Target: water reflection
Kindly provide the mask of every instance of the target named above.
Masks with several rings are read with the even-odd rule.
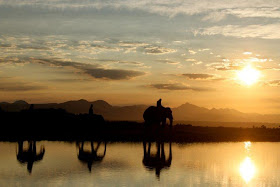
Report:
[[[22,142],[9,142],[0,142],[0,186],[279,186],[280,182],[280,178],[279,174],[280,168],[280,143],[270,142],[260,143],[262,142],[250,143],[238,142],[214,143],[208,143],[172,144],[172,148],[170,148],[170,143],[166,142],[163,147],[161,142],[144,142],[139,143],[123,142],[114,142],[106,145],[106,154],[101,163],[93,161],[91,168],[95,175],[89,174],[88,163],[78,159],[78,155],[88,151],[90,154],[103,156],[105,148],[105,143],[101,143],[97,152],[92,154],[91,146],[91,142],[84,142],[84,148],[81,141],[78,145],[72,142],[58,142],[54,141],[36,142],[37,151],[36,156],[40,151],[40,146],[44,145],[47,151],[42,158],[42,161],[33,163],[32,175],[29,174],[26,168],[28,163],[20,165],[16,157],[21,155],[34,147],[34,143],[25,141],[21,147]],[[98,142],[93,142],[93,147],[95,151],[98,146]]]
[[[170,141],[169,146],[169,155],[167,159],[166,156],[164,148],[164,142],[156,142],[156,152],[154,153],[151,152],[152,142],[147,142],[149,143],[143,142],[143,147],[144,153],[143,160],[142,162],[145,167],[151,170],[155,169],[155,171],[156,175],[159,179],[161,170],[165,168],[169,168],[171,166],[172,156],[172,144]],[[147,146],[148,143],[148,148]]]
[[[251,142],[250,141],[246,141],[245,143],[244,141],[244,146],[246,151],[249,153],[251,146]]]
[[[29,141],[28,144],[28,148],[26,149],[25,150],[23,146],[24,142],[23,141],[19,141],[18,144],[17,156],[17,160],[21,163],[27,163],[27,169],[29,172],[30,174],[32,171],[34,161],[35,162],[39,161],[43,159],[45,153],[45,149],[44,146],[41,146],[40,151],[38,154],[37,151],[36,141]]]
[[[256,169],[255,165],[252,160],[250,156],[251,142],[244,142],[244,147],[246,151],[247,156],[245,158],[241,163],[239,169],[240,174],[244,181],[247,183],[251,181],[255,175],[256,171]]]
[[[245,182],[247,183],[254,177],[256,170],[255,166],[250,157],[246,157],[242,162],[240,165],[240,173]]]
[[[102,143],[102,142],[97,142],[96,149],[92,140],[90,143],[90,150],[85,150],[84,147],[85,142],[84,141],[77,144],[79,149],[78,158],[81,162],[85,163],[89,166],[88,167],[90,173],[92,168],[93,163],[97,163],[102,161],[104,158],[106,154],[106,142],[103,143],[104,145],[104,149],[102,153],[103,154],[99,154],[98,152],[100,147]]]

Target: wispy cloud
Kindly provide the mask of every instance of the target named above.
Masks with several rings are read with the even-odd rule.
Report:
[[[275,87],[279,87],[280,85],[280,80],[270,80],[272,81],[267,81],[265,84],[269,86]]]
[[[192,73],[187,73],[189,74],[180,74],[183,76],[189,79],[200,80],[202,80],[211,79],[215,77],[215,75],[207,74]]]
[[[165,63],[168,64],[175,65],[180,64],[180,62],[167,59],[159,59],[161,60],[157,60],[157,62]]]
[[[147,54],[159,55],[163,54],[172,53],[177,52],[175,51],[177,50],[168,48],[160,47],[150,46],[152,47],[144,47],[144,52]]]
[[[202,91],[209,91],[213,90],[209,88],[197,87],[193,87],[186,85],[178,83],[167,83],[163,84],[151,84],[146,87],[153,88],[161,90],[174,90],[172,91],[179,90],[185,90]]]
[[[125,80],[146,74],[144,72],[132,70],[116,69],[105,69],[100,66],[101,65],[95,64],[88,64],[76,62],[69,61],[65,61],[54,59],[33,59],[34,62],[53,65],[57,66],[70,67],[80,70],[86,74],[87,74],[94,78],[99,79],[119,80]]]
[[[34,4],[34,0],[21,0],[23,1],[11,0],[7,1],[5,0],[1,0],[0,5],[5,6],[15,6],[13,7],[28,6],[42,8],[47,8],[51,10],[55,10],[58,9],[62,10],[73,9],[77,10],[82,9],[104,9],[106,8],[119,10],[124,8],[130,10],[141,10],[146,12],[153,13],[165,16],[173,17],[179,14],[191,15],[200,14],[209,14],[202,19],[207,20],[222,20],[224,15],[233,15],[239,17],[259,17],[278,18],[280,17],[279,8],[279,1],[254,0],[249,1],[243,0],[230,1],[228,0],[212,0],[210,4],[208,0],[202,0],[198,1],[188,0],[183,1],[177,0],[173,1],[171,0],[161,1],[145,0],[141,1],[135,0],[113,0],[115,1],[105,0],[101,1],[95,0],[87,1],[89,0],[81,0],[78,2],[73,1],[55,0],[50,1],[40,0],[36,0],[36,4]]]
[[[0,91],[9,92],[20,92],[31,91],[35,91],[44,90],[48,88],[45,86],[43,86],[37,83],[23,81],[16,78],[9,77],[7,78],[2,78],[4,77],[0,78]]]
[[[145,72],[133,70],[121,69],[106,69],[100,65],[98,64],[93,64],[76,62],[67,60],[59,59],[48,59],[28,58],[27,58],[19,60],[18,59],[14,60],[16,61],[10,60],[10,63],[33,63],[52,66],[53,67],[66,67],[71,68],[75,70],[79,70],[80,72],[90,76],[97,79],[114,80],[129,80],[129,79],[143,75],[145,75]],[[2,60],[2,63],[6,63],[6,60]]]
[[[260,25],[246,25],[248,26],[236,25],[216,26],[206,28],[202,28],[194,32],[195,34],[208,35],[222,35],[230,37],[245,38],[250,37],[248,38],[253,38],[274,39],[280,39],[280,32],[278,32],[280,26],[279,22],[274,24]]]

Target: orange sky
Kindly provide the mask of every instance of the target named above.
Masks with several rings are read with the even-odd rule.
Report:
[[[120,1],[109,2],[81,1],[78,7],[74,2],[63,2],[59,0],[48,2],[39,0],[35,8],[31,1],[27,0],[20,3],[12,0],[8,2],[0,2],[0,101],[12,102],[21,99],[30,103],[63,102],[69,100],[86,99],[91,101],[102,99],[114,105],[147,104],[154,104],[158,98],[163,98],[163,104],[173,107],[178,106],[186,102],[209,108],[233,108],[245,112],[270,113],[280,113],[279,104],[280,99],[278,95],[280,82],[279,71],[279,63],[280,35],[278,31],[279,25],[279,3],[263,1],[251,1],[225,2],[221,0],[216,0],[210,3],[203,0],[198,2],[186,1],[179,3],[168,1],[164,4],[156,2],[145,1],[138,3],[132,0],[126,2]],[[240,72],[250,65],[250,70],[245,72],[240,79]],[[257,76],[251,72],[257,72]]]

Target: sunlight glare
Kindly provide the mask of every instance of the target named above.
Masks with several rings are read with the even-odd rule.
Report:
[[[247,183],[254,177],[256,170],[256,169],[253,162],[252,161],[250,157],[246,157],[240,165],[240,174],[246,183]]]
[[[247,66],[241,70],[237,72],[237,75],[238,79],[248,86],[254,84],[258,80],[260,76],[260,72],[257,70],[253,68],[249,65]]]
[[[245,143],[244,141],[244,146],[247,151],[249,151],[251,146],[251,142],[250,141],[246,141]]]

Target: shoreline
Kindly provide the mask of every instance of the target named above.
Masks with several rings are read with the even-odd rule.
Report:
[[[209,127],[185,125],[175,125],[170,129],[168,125],[164,128],[160,127],[159,129],[153,128],[144,128],[144,123],[130,122],[107,122],[102,126],[90,126],[83,124],[78,124],[79,128],[73,125],[69,126],[53,124],[48,127],[44,126],[41,128],[36,127],[36,125],[30,125],[27,127],[22,128],[21,124],[11,125],[7,129],[2,128],[0,134],[0,141],[12,141],[31,140],[44,141],[42,140],[51,141],[88,141],[92,140],[97,141],[120,142],[132,142],[155,141],[162,141],[166,142],[171,141],[177,143],[211,142],[239,142],[243,141],[260,142],[280,142],[280,128],[251,128],[229,127]]]

